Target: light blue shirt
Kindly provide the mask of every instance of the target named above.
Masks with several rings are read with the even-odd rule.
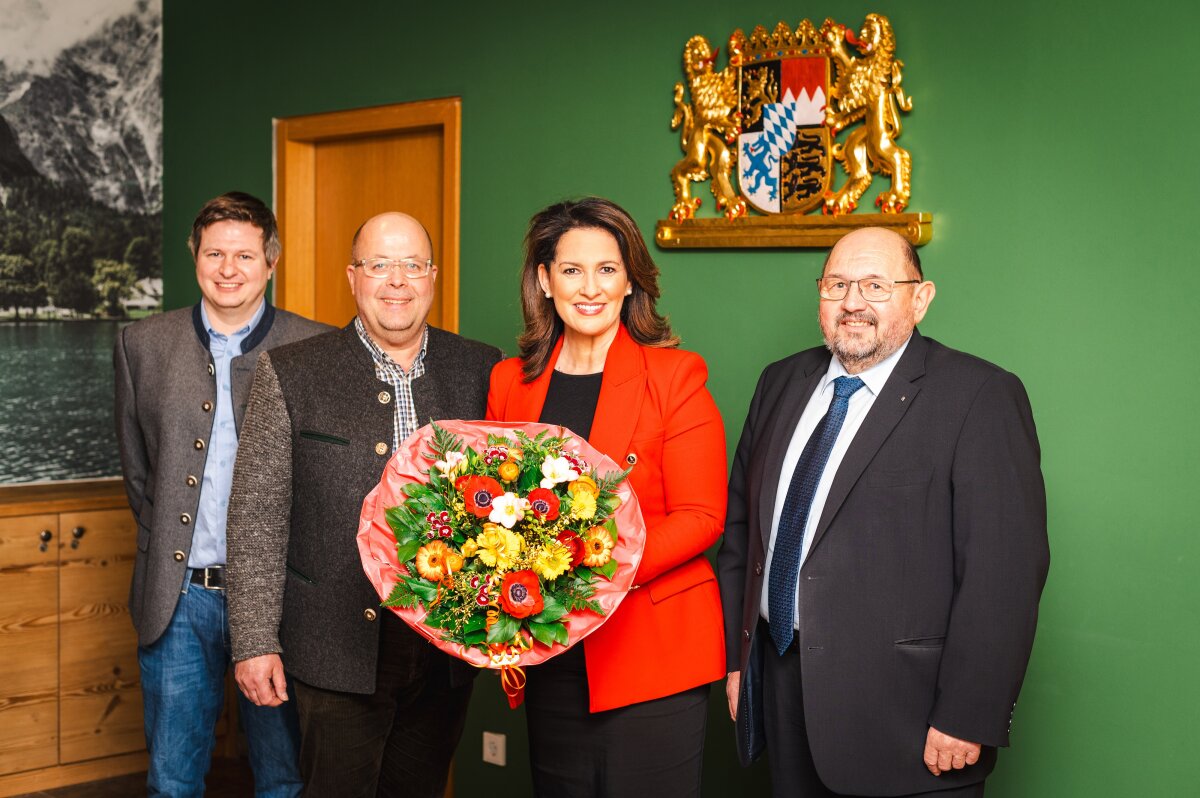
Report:
[[[241,354],[241,344],[262,319],[266,305],[264,300],[248,323],[237,331],[227,335],[216,331],[210,322],[205,306],[201,301],[201,318],[209,337],[209,348],[214,362],[216,386],[216,405],[203,476],[199,503],[188,564],[190,568],[203,568],[214,565],[223,565],[226,561],[226,518],[238,443],[231,386],[231,360]]]
[[[835,441],[815,492],[805,527],[801,557],[801,567],[809,555],[814,535],[834,478],[851,443],[907,346],[908,340],[902,347],[880,363],[857,375],[866,385],[851,396],[846,417]],[[777,489],[765,566],[769,574],[782,511],[793,473],[807,441],[827,411],[833,398],[833,381],[848,374],[838,359],[834,356],[823,378],[810,398],[796,427],[785,455]],[[769,621],[769,579],[764,578],[760,607],[760,615]],[[800,608],[798,600],[793,619],[794,628],[798,629]]]

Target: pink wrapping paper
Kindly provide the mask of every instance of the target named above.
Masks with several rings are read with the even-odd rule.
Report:
[[[431,425],[426,425],[405,440],[387,464],[379,483],[364,500],[357,538],[363,569],[382,600],[390,595],[402,569],[397,561],[395,539],[385,517],[387,509],[402,504],[406,498],[402,489],[408,483],[426,483],[433,461],[425,457],[432,436]],[[595,631],[617,608],[632,585],[641,560],[646,531],[636,496],[626,480],[615,491],[622,501],[614,516],[618,531],[618,540],[612,553],[619,566],[611,581],[600,577],[594,583],[596,600],[606,612],[603,616],[587,611],[571,612],[564,620],[570,639],[568,647],[557,644],[548,647],[536,641],[520,658],[521,666],[535,665],[563,652]],[[572,437],[562,450],[578,454],[601,475],[622,470],[615,462],[566,428],[534,423],[446,420],[437,424],[478,452],[485,448],[489,433],[512,438],[519,429],[531,437],[548,428],[553,436]],[[423,622],[427,611],[421,605],[410,608],[388,607],[419,633],[444,652],[480,667],[498,667],[484,651],[441,639],[442,630],[426,626]]]

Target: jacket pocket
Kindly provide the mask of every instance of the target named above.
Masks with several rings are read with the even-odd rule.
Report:
[[[908,638],[894,641],[894,645],[903,647],[916,648],[939,648],[943,646],[945,638],[944,636],[929,636],[923,637]]]
[[[322,442],[337,445],[346,446],[350,446],[350,441],[344,438],[319,432],[311,431],[301,430],[298,435],[304,439]]]
[[[317,582],[297,569],[288,562],[285,569],[300,580],[310,585],[315,585]]]
[[[715,576],[707,562],[702,557],[699,561],[694,560],[654,579],[647,587],[651,600],[657,603],[701,584],[715,580]]]

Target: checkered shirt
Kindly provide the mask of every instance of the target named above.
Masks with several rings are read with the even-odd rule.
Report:
[[[394,414],[394,424],[392,450],[393,454],[398,448],[399,444],[418,428],[417,415],[411,388],[412,381],[424,375],[425,371],[424,361],[428,342],[428,327],[424,327],[421,348],[412,366],[407,372],[387,355],[370,337],[360,319],[356,317],[354,322],[356,331],[363,344],[371,354],[378,379],[391,385],[394,390],[393,402]]]

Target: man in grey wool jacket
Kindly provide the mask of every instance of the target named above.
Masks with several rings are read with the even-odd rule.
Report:
[[[195,306],[150,317],[122,329],[114,349],[116,427],[128,498],[137,522],[137,552],[129,607],[139,637],[139,659],[149,763],[148,795],[202,796],[223,694],[224,676],[230,660],[225,601],[226,509],[241,425],[257,356],[271,347],[305,338],[329,328],[270,306],[263,298],[281,250],[274,215],[259,199],[235,191],[209,201],[195,218],[189,241],[202,298]],[[297,722],[294,709],[257,707],[243,700],[242,715],[258,796],[293,796],[300,793]]]
[[[462,732],[473,670],[437,650],[385,608],[364,573],[355,541],[363,498],[377,483],[397,444],[430,419],[483,417],[490,369],[502,357],[499,350],[427,325],[437,275],[430,238],[419,222],[406,214],[388,213],[368,219],[354,236],[348,275],[358,314],[345,328],[279,349],[260,359],[251,392],[230,502],[230,619],[236,680],[249,700],[270,707],[286,701],[285,667],[296,692],[301,726],[300,765],[308,796],[440,796],[445,787],[450,759]]]

